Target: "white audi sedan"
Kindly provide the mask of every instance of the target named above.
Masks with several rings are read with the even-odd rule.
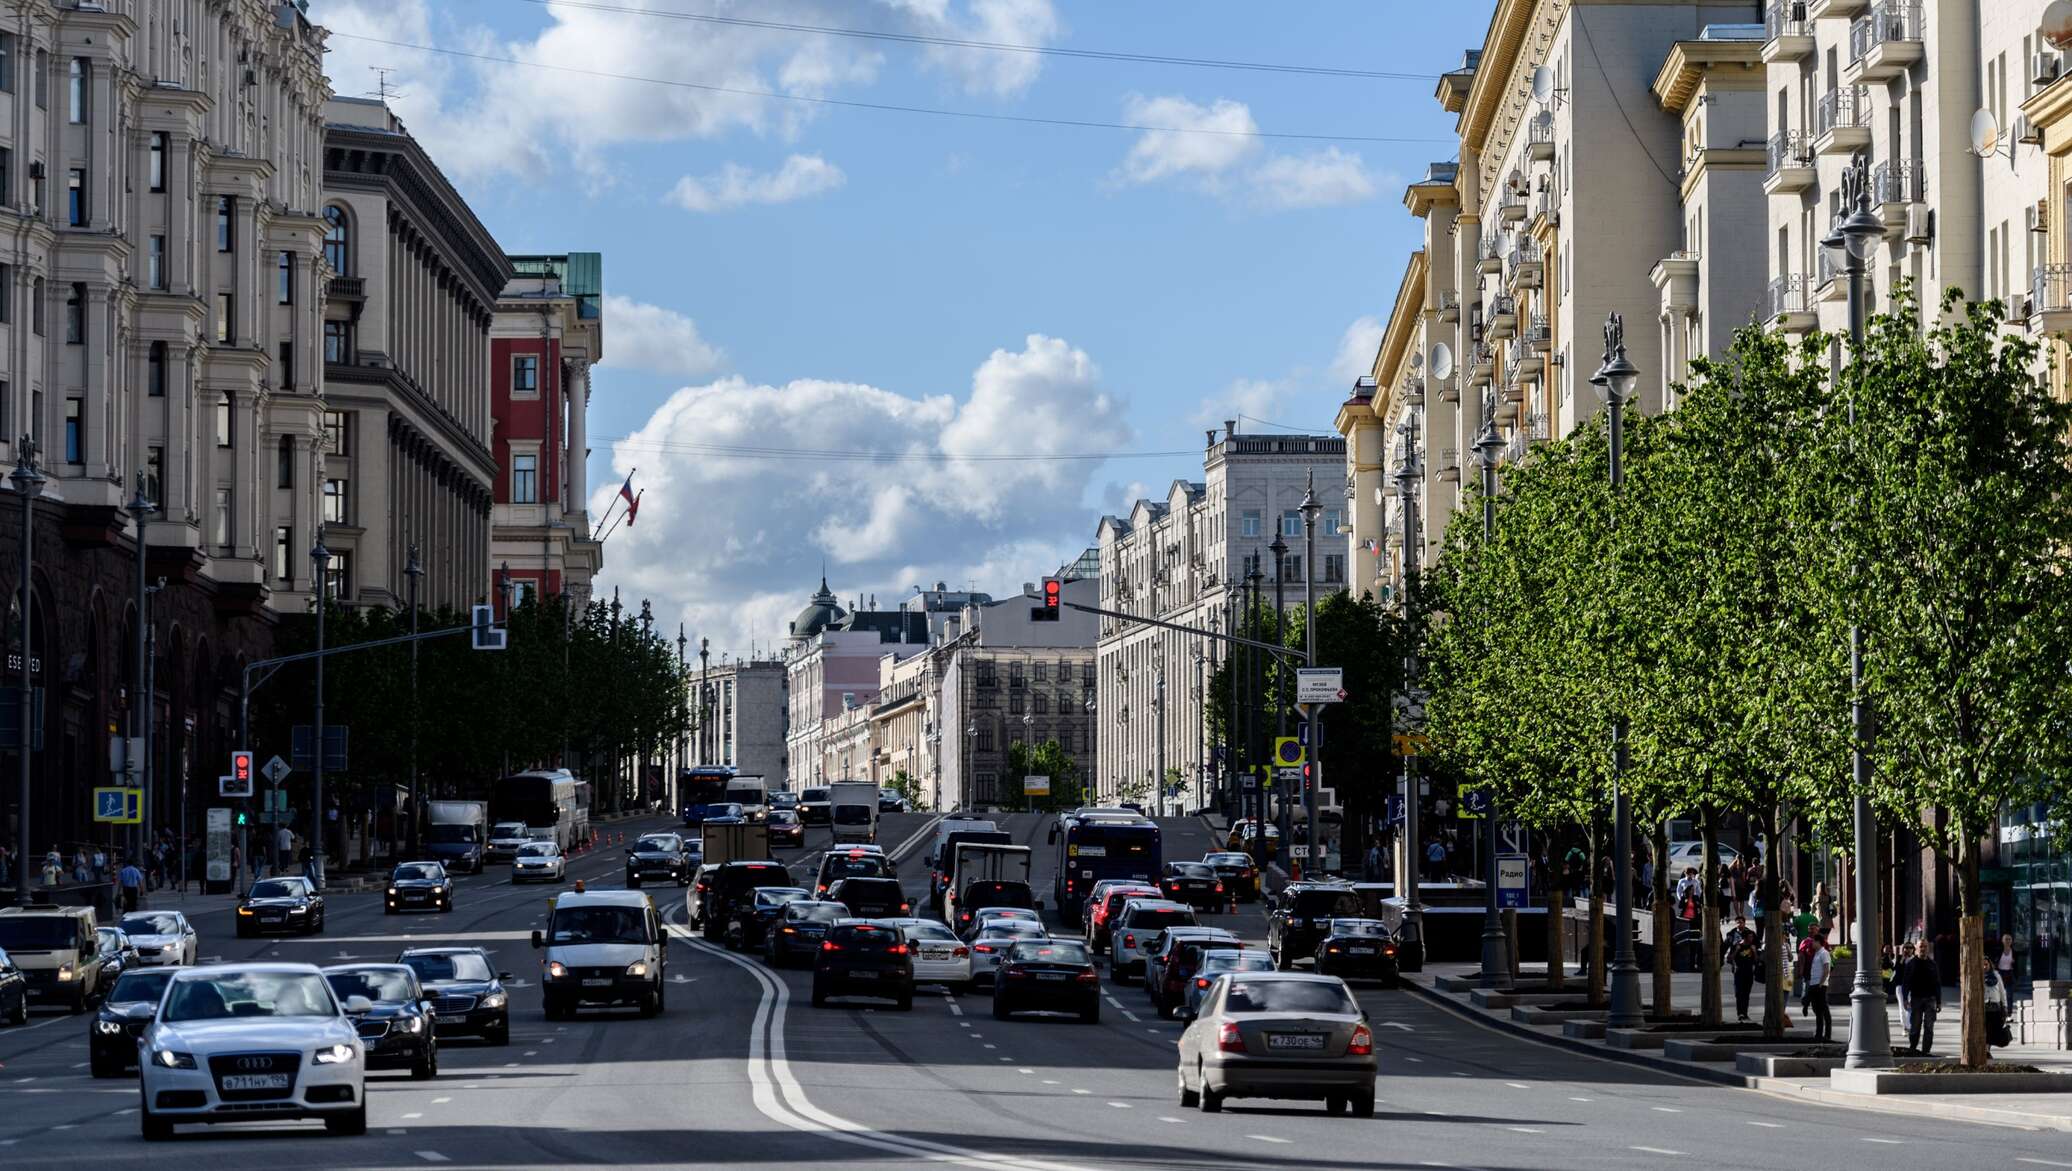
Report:
[[[156,1015],[140,1037],[141,1129],[145,1140],[170,1139],[177,1124],[319,1118],[333,1134],[357,1135],[366,1133],[365,1055],[349,1013],[367,1013],[373,1006],[361,996],[340,1002],[317,967],[307,964],[272,963],[180,969],[168,986]]]
[[[118,925],[136,947],[141,965],[191,966],[197,962],[198,940],[195,930],[181,911],[137,911],[123,916]]]
[[[511,880],[513,884],[528,881],[563,882],[566,877],[566,858],[554,841],[531,841],[522,846],[513,858]]]
[[[906,937],[911,950],[914,981],[917,985],[936,984],[955,995],[970,991],[972,980],[971,949],[944,924],[936,920],[906,917],[881,920],[899,927]]]

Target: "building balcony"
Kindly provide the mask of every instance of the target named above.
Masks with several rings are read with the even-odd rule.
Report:
[[[1844,72],[1846,80],[1853,84],[1865,81],[1885,81],[1897,76],[1921,61],[1925,55],[1921,10],[1918,4],[1886,2],[1873,5],[1869,11],[1852,22],[1849,41],[1850,61]]]
[[[1495,364],[1494,349],[1486,343],[1477,342],[1473,345],[1470,357],[1470,384],[1477,387],[1487,387],[1493,379]]]
[[[1459,381],[1457,373],[1450,373],[1442,379],[1434,375],[1427,380],[1441,402],[1459,402]]]
[[[1803,334],[1817,327],[1818,317],[1803,274],[1787,274],[1773,279],[1768,285],[1765,304],[1765,321],[1783,332],[1791,334]]]
[[[1830,90],[1817,101],[1814,122],[1814,152],[1819,155],[1852,155],[1868,146],[1870,141],[1870,92],[1867,87],[1851,86]]]
[[[356,276],[334,276],[326,283],[326,297],[349,301],[365,301],[365,278]]]
[[[1811,0],[1807,7],[1808,18],[1815,20],[1834,18],[1852,18],[1862,13],[1867,6],[1869,0]]]
[[[1906,227],[1909,207],[1925,201],[1925,173],[1920,159],[1896,159],[1875,164],[1870,173],[1869,190],[1871,202],[1892,232],[1902,230]]]
[[[1503,264],[1503,254],[1500,234],[1493,233],[1482,236],[1479,243],[1477,255],[1477,273],[1484,275],[1500,274]]]
[[[1446,290],[1439,295],[1438,318],[1443,322],[1453,323],[1458,321],[1460,312],[1460,296],[1458,290]]]
[[[2029,322],[2033,328],[2038,328],[2045,334],[2060,338],[2072,338],[2072,264],[2056,263],[2037,266],[2032,275]]]
[[[1499,220],[1507,225],[1522,222],[1527,216],[1527,206],[1523,195],[1514,192],[1506,195],[1499,207]]]
[[[1523,333],[1523,339],[1531,351],[1544,354],[1549,351],[1552,343],[1551,326],[1547,316],[1542,313],[1533,314]]]
[[[1455,448],[1445,448],[1440,450],[1438,457],[1438,470],[1440,479],[1445,482],[1458,483],[1461,471],[1459,450]]]
[[[1544,442],[1551,439],[1550,421],[1546,412],[1528,412],[1521,419],[1519,431],[1529,442]]]
[[[1767,144],[1767,163],[1763,187],[1768,195],[1795,194],[1812,186],[1817,180],[1811,145],[1804,131],[1784,130],[1772,135]]]
[[[1490,312],[1488,318],[1488,336],[1493,340],[1502,340],[1515,335],[1517,324],[1515,302],[1513,298],[1506,294],[1498,294],[1492,299]]]
[[[1538,196],[1534,215],[1529,229],[1533,235],[1538,236],[1558,227],[1560,223],[1559,200],[1552,191],[1541,191]]]
[[[1765,14],[1765,40],[1761,52],[1761,60],[1767,64],[1794,62],[1804,59],[1815,51],[1815,38],[1806,0],[1773,0]]]
[[[1537,286],[1543,277],[1542,252],[1538,244],[1528,237],[1521,236],[1508,257],[1508,286],[1515,291],[1520,288]]]
[[[1534,162],[1551,161],[1554,155],[1554,142],[1553,125],[1551,117],[1542,118],[1536,117],[1527,126],[1527,157]]]

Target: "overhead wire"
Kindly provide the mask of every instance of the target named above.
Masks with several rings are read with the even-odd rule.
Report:
[[[856,449],[815,449],[670,440],[642,440],[628,436],[601,437],[603,442],[634,451],[780,461],[851,462],[886,464],[1026,463],[1089,462],[1138,458],[1169,458],[1196,454],[1195,450],[1082,452],[1056,453],[1000,452],[961,454],[936,451],[903,451]]]

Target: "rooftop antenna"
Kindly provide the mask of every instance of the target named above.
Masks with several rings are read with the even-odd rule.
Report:
[[[371,96],[376,96],[385,106],[391,99],[405,96],[402,92],[391,87],[387,79],[389,74],[398,71],[395,67],[381,66],[369,66],[370,70],[377,73],[377,88]]]

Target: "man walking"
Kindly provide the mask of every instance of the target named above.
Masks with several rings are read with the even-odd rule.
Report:
[[[1941,1007],[1941,978],[1930,947],[1924,941],[1911,959],[1905,961],[1895,979],[1900,988],[1900,995],[1907,1023],[1909,1047],[1919,1054],[1930,1055],[1933,1049],[1935,1021]]]
[[[145,876],[132,859],[126,859],[117,876],[123,911],[127,913],[136,911],[140,905],[140,899]]]
[[[1734,927],[1726,936],[1727,961],[1733,974],[1737,1021],[1745,1024],[1750,1020],[1749,1011],[1752,989],[1762,958],[1756,944],[1756,934],[1749,926],[1745,916],[1737,914]]]
[[[1828,1003],[1827,982],[1832,966],[1832,956],[1827,945],[1825,928],[1817,928],[1811,939],[1812,950],[1807,965],[1805,1002],[1815,1019],[1815,1041],[1833,1041],[1832,1019]]]

